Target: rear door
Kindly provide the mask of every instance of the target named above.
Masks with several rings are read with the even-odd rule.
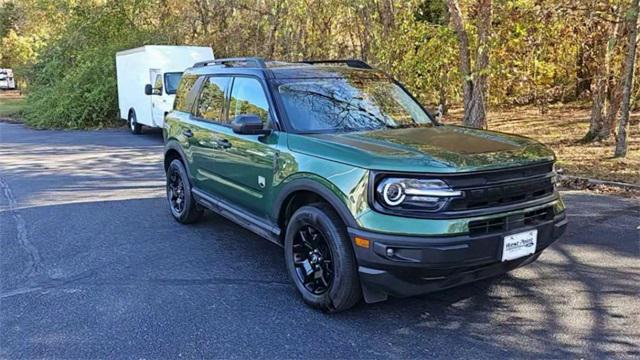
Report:
[[[271,127],[272,111],[262,80],[256,77],[244,76],[235,76],[233,82],[229,98],[227,126],[217,126],[217,142],[219,146],[213,170],[218,194],[231,204],[250,211],[256,215],[264,218],[270,210],[270,199],[266,197],[272,184],[274,164],[277,152],[276,147],[278,135],[276,131],[268,135],[242,135],[234,133],[229,125],[235,116],[246,114],[255,114],[261,118],[265,127]]]

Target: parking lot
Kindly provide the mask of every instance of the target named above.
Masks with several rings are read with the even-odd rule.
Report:
[[[636,200],[577,192],[564,192],[570,223],[566,235],[535,263],[501,277],[424,296],[359,306],[345,313],[327,315],[304,306],[287,278],[281,249],[222,218],[209,213],[203,222],[190,226],[178,225],[171,217],[165,203],[162,165],[162,136],[158,131],[135,137],[124,129],[95,131],[35,131],[16,124],[0,123],[0,358],[94,358],[98,357],[155,358],[198,357],[358,358],[459,357],[473,358],[520,357],[640,358],[640,203]]]

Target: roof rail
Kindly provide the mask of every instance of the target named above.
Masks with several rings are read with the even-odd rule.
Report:
[[[212,65],[222,65],[230,67],[234,67],[233,63],[240,64],[244,63],[245,65],[239,67],[249,67],[266,68],[267,66],[262,58],[254,57],[243,57],[239,58],[229,58],[209,60],[195,63],[192,67],[202,67]],[[253,66],[249,65],[251,62]]]
[[[299,61],[299,63],[314,64],[344,64],[350,67],[356,68],[367,69],[372,69],[372,67],[364,61],[355,59],[340,59],[338,60],[307,60]]]

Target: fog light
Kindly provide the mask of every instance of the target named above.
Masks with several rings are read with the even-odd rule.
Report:
[[[392,248],[387,248],[386,251],[386,255],[389,257],[393,257],[394,255],[394,249]]]

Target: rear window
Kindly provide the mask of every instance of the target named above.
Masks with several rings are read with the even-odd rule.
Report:
[[[175,110],[186,112],[191,112],[192,103],[188,101],[188,96],[191,90],[198,79],[198,75],[188,75],[190,74],[181,76],[178,88],[177,88],[174,106]]]
[[[196,117],[216,122],[224,122],[225,94],[230,78],[226,77],[209,77],[202,86],[196,110]]]

